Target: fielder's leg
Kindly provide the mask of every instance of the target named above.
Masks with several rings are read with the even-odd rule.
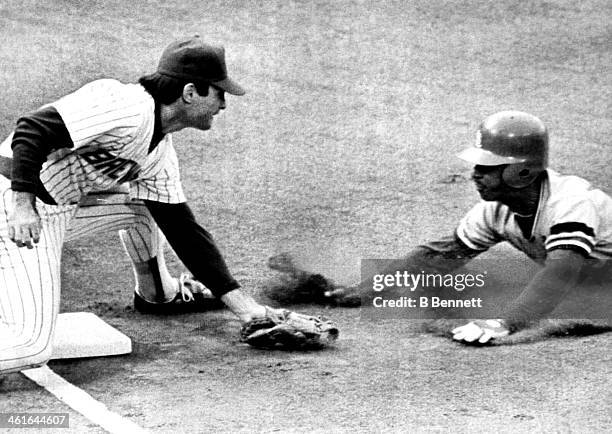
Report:
[[[37,200],[37,209],[41,217],[42,227],[40,240],[33,249],[20,248],[8,238],[8,213],[11,206],[11,198],[10,181],[0,175],[0,374],[42,365],[48,361],[52,352],[52,338],[60,302],[60,268],[61,248],[66,227],[75,211],[76,206],[48,206]]]
[[[172,299],[176,296],[179,285],[177,279],[173,278],[167,268],[164,256],[164,248],[165,240],[146,207],[141,201],[130,201],[127,190],[122,190],[117,191],[96,193],[88,195],[80,202],[79,207],[67,233],[66,240],[73,240],[85,235],[90,235],[106,233],[110,231],[118,231],[125,250],[131,261],[136,283],[136,292],[147,300],[155,301],[161,303]]]

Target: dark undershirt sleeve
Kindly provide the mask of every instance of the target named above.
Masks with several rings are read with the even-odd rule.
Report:
[[[144,201],[153,218],[180,259],[194,277],[205,285],[217,298],[230,291],[241,287],[231,275],[223,257],[210,234],[198,224],[190,208],[186,203],[172,204],[150,201]]]
[[[59,113],[52,106],[47,106],[20,118],[17,122],[12,141],[13,159],[11,174],[11,190],[34,193],[44,201],[48,203],[54,203],[42,185],[39,178],[41,168],[50,153],[59,148],[70,148],[74,146],[67,129]]]
[[[481,253],[482,251],[472,249],[463,243],[456,234],[451,234],[443,237],[438,240],[417,246],[408,253],[404,258],[392,261],[389,263],[387,268],[378,272],[381,274],[394,274],[399,271],[402,272],[406,271],[412,274],[418,274],[425,270],[429,273],[435,272],[441,274],[451,273],[466,264]],[[371,279],[369,278],[362,281],[359,285],[359,290],[361,294],[367,294],[371,289]]]

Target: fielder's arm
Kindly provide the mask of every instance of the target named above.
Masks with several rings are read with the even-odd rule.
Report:
[[[220,251],[209,232],[204,229],[197,221],[192,211],[187,203],[171,204],[145,200],[144,202],[158,226],[179,258],[195,278],[204,284],[218,298],[240,287],[239,283],[232,276]]]
[[[74,145],[65,124],[57,111],[51,106],[47,106],[20,118],[17,122],[11,144],[13,155],[11,171],[11,187],[12,191],[28,192],[33,194],[48,204],[55,204],[55,202],[44,188],[39,178],[41,169],[49,154],[60,148],[73,148]]]
[[[13,152],[13,157],[10,167],[11,188],[13,192],[11,213],[9,217],[9,237],[20,247],[25,246],[32,248],[32,243],[38,243],[41,227],[40,220],[35,205],[36,196],[47,203],[54,204],[54,201],[42,185],[39,176],[42,165],[52,151],[61,147],[74,147],[65,125],[59,114],[54,108],[47,106],[19,119],[14,132],[11,145]],[[8,164],[5,159],[5,170]]]
[[[13,191],[12,198],[12,207],[9,213],[9,226],[8,230],[10,239],[19,247],[27,246],[29,249],[33,248],[33,243],[38,243],[40,239],[41,221],[35,206],[35,194],[27,192]]]

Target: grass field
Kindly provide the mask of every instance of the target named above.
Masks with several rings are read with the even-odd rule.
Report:
[[[201,223],[215,236],[233,272],[248,292],[257,296],[275,275],[265,267],[268,256],[284,250],[312,252],[310,260],[348,282],[357,279],[360,257],[394,258],[420,242],[451,232],[462,215],[478,200],[469,179],[470,169],[454,155],[473,141],[477,124],[488,114],[510,108],[533,112],[549,126],[552,140],[551,165],[561,172],[579,174],[612,193],[611,30],[612,6],[609,1],[421,0],[287,1],[27,1],[5,0],[0,4],[0,134],[7,135],[20,115],[102,76],[130,82],[154,69],[160,52],[173,38],[195,33],[226,46],[229,73],[249,91],[245,97],[227,97],[227,108],[209,132],[185,131],[174,135],[185,191]],[[127,357],[50,363],[51,368],[120,414],[155,432],[604,432],[612,430],[611,334],[545,339],[545,333],[508,345],[482,349],[464,348],[439,335],[425,332],[416,321],[365,322],[356,309],[334,309],[323,312],[340,323],[341,339],[335,349],[321,352],[287,353],[256,351],[237,342],[238,323],[227,311],[156,319],[131,311],[133,276],[115,233],[104,239],[86,239],[66,245],[63,258],[62,311],[93,311],[132,338],[135,352]],[[73,433],[101,430],[20,375],[10,375],[0,386],[0,411],[69,411]],[[535,269],[516,253],[503,246],[487,254],[492,258],[507,258],[507,267],[499,271],[502,287],[519,288]],[[299,308],[312,314],[323,311],[314,305]]]

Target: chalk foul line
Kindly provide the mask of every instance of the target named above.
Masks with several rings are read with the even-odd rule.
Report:
[[[148,433],[148,431],[142,428],[130,420],[123,417],[111,411],[103,404],[81,389],[68,382],[45,365],[41,367],[21,371],[25,376],[42,387],[89,420],[112,434],[127,433]]]

